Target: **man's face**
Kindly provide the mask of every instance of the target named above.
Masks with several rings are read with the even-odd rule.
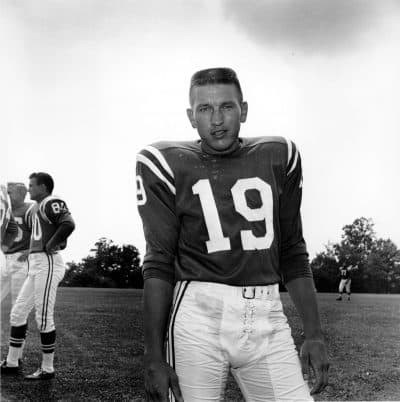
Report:
[[[24,202],[25,197],[26,193],[26,189],[24,187],[13,184],[8,184],[7,187],[7,191],[10,198],[11,204],[12,206],[20,204]]]
[[[191,99],[191,109],[187,109],[187,114],[191,123],[193,128],[196,128],[202,140],[212,149],[218,152],[222,152],[228,149],[237,141],[240,129],[240,124],[246,120],[247,112],[247,102],[240,102],[240,95],[238,90],[234,84],[213,84],[212,85],[200,86],[192,88]]]
[[[36,178],[31,178],[29,181],[29,188],[30,198],[35,201],[39,200],[45,197],[47,194],[46,188],[44,184],[38,184]]]

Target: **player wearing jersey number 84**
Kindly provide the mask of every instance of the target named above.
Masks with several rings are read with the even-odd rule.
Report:
[[[42,351],[42,362],[40,368],[34,373],[25,377],[29,380],[48,380],[54,377],[54,355],[56,336],[54,320],[54,311],[57,288],[65,273],[65,266],[61,256],[58,251],[66,248],[66,240],[75,228],[73,219],[64,201],[60,198],[52,195],[54,184],[52,177],[46,173],[41,172],[30,175],[29,191],[31,198],[35,203],[32,209],[32,232],[29,245],[29,271],[10,314],[11,330],[9,348],[7,358],[1,364],[1,374],[19,374],[19,359],[22,346],[25,340],[27,324],[27,319],[31,310],[35,307],[35,317],[40,334]]]
[[[221,400],[229,368],[238,383],[246,400],[251,401],[280,400],[311,401],[310,391],[302,376],[301,363],[305,373],[314,370],[315,378],[311,393],[321,392],[327,384],[328,372],[327,352],[321,329],[313,281],[302,231],[300,212],[302,188],[301,156],[294,142],[280,137],[239,137],[240,125],[246,121],[248,108],[235,72],[227,68],[200,70],[192,77],[189,94],[190,107],[187,112],[190,123],[198,132],[200,140],[184,142],[161,142],[145,147],[137,156],[137,185],[138,205],[146,240],[146,253],[143,264],[144,290],[145,391],[148,401],[180,400],[190,401]],[[282,279],[286,286],[303,322],[305,337],[299,360],[282,307],[277,286]]]

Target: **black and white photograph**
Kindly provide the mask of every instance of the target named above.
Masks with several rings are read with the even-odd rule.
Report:
[[[147,0],[2,0],[0,15],[0,108],[0,278],[1,292],[0,350],[1,401],[225,401],[229,402],[296,401],[400,401],[400,0]]]

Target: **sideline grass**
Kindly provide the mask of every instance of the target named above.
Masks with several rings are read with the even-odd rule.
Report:
[[[142,338],[141,291],[135,290],[73,288],[60,288],[56,308],[57,341],[56,362],[57,377],[54,381],[39,383],[27,383],[20,378],[2,377],[1,390],[2,400],[21,401],[143,401],[142,364]],[[328,343],[331,367],[330,372],[330,386],[316,400],[342,401],[347,400],[400,400],[400,295],[376,295],[354,294],[351,301],[335,302],[335,294],[318,294],[323,326]],[[35,370],[40,361],[39,337],[32,315],[29,321],[29,330],[24,361],[24,372],[29,373]],[[301,323],[288,296],[285,292],[282,297],[296,344],[301,345]],[[9,328],[8,321],[8,301],[2,305],[1,314],[2,321],[1,346],[2,357],[6,354]],[[230,378],[226,395],[226,401],[242,401],[240,392]]]

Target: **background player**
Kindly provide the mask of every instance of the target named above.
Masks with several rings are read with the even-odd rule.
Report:
[[[0,184],[0,245],[2,250],[7,250],[12,243],[14,239],[18,234],[18,228],[16,223],[12,215],[11,208],[6,186]]]
[[[42,365],[35,373],[24,378],[31,380],[46,380],[54,377],[54,354],[56,335],[54,320],[54,310],[57,288],[65,273],[65,267],[59,251],[66,247],[66,240],[76,227],[65,202],[60,198],[51,195],[53,190],[54,184],[53,180],[49,174],[41,172],[32,174],[29,179],[29,192],[32,200],[37,201],[32,212],[33,220],[32,234],[30,243],[29,266],[29,272],[12,310],[10,319],[11,327],[10,343],[7,358],[1,363],[1,374],[19,374],[18,362],[19,350],[24,341],[28,316],[33,307],[35,307],[35,316],[40,333],[42,349]]]
[[[299,361],[279,296],[278,282],[283,279],[303,321],[305,340],[301,350],[302,361],[307,372],[312,365],[317,378],[311,393],[320,392],[327,384],[327,354],[320,325],[313,282],[303,235],[300,214],[302,175],[300,156],[295,144],[278,137],[238,138],[240,126],[246,120],[248,105],[243,100],[241,88],[235,72],[230,69],[220,68],[199,71],[191,79],[189,120],[200,136],[200,141],[158,143],[147,147],[137,155],[138,204],[146,239],[146,252],[143,268],[144,280],[145,389],[148,400],[163,401],[168,400],[168,389],[173,390],[169,397],[189,401],[219,400],[224,391],[228,370],[232,371],[246,400],[257,401],[274,400],[313,400],[303,379]],[[168,328],[166,358],[164,352],[164,340]]]
[[[342,295],[345,289],[348,297],[348,301],[350,301],[351,291],[351,277],[352,271],[356,270],[359,268],[356,266],[350,265],[348,266],[341,266],[339,269],[339,275],[340,279],[339,288],[339,295],[336,300],[341,302],[342,298]]]
[[[6,263],[2,270],[1,297],[1,303],[10,291],[11,293],[11,305],[13,306],[16,300],[18,294],[28,274],[28,262],[29,246],[31,234],[32,220],[31,211],[32,213],[33,203],[26,203],[25,199],[27,191],[26,186],[22,183],[8,183],[7,187],[7,191],[10,199],[12,212],[15,221],[18,226],[18,232],[11,246],[1,248],[5,255]],[[20,349],[20,354],[19,359],[22,359],[23,345]]]
[[[7,190],[10,199],[12,214],[18,226],[18,233],[12,244],[8,247],[1,247],[6,257],[6,269],[2,276],[1,297],[2,302],[7,295],[11,290],[11,296],[13,306],[19,291],[28,273],[28,264],[27,259],[29,252],[29,245],[31,233],[32,219],[31,215],[33,203],[24,202],[27,190],[23,183],[8,183]]]

